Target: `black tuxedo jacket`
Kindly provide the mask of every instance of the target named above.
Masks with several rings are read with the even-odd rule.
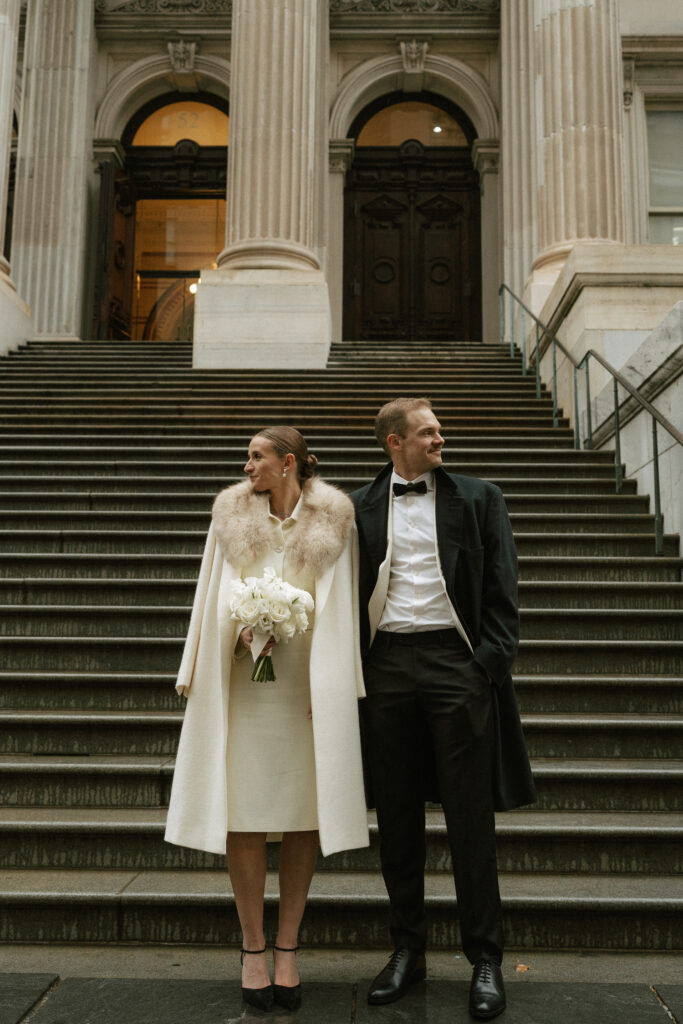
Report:
[[[516,655],[519,633],[517,586],[517,556],[509,519],[501,491],[494,485],[474,478],[449,474],[440,468],[435,471],[436,532],[440,562],[449,597],[470,640],[476,659],[492,680],[495,733],[494,801],[497,810],[505,810],[534,802],[536,796],[510,672]],[[391,470],[389,463],[372,483],[352,493],[359,536],[361,641],[363,657],[367,655],[370,642],[368,604],[377,580],[379,568],[386,556]],[[427,799],[438,799],[433,773],[426,771],[431,778]]]

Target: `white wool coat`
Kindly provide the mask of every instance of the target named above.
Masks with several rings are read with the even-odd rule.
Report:
[[[219,854],[225,853],[229,826],[226,778],[226,755],[229,732],[228,698],[238,624],[229,617],[230,582],[271,545],[268,495],[253,492],[248,480],[222,491],[216,499],[198,581],[191,619],[176,686],[187,702],[175,768],[165,838],[171,843]],[[367,815],[364,794],[357,702],[364,694],[358,635],[357,592],[357,544],[352,503],[343,492],[317,479],[305,481],[297,521],[291,532],[288,560],[294,565],[309,570],[316,580],[316,603],[310,653],[310,680],[320,842],[323,855],[368,845]]]

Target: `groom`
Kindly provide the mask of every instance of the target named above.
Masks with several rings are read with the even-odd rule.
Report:
[[[518,644],[517,559],[509,519],[499,488],[471,477],[449,475],[442,469],[443,436],[429,399],[399,398],[382,407],[375,420],[375,436],[391,461],[372,483],[353,493],[359,537],[361,641],[367,697],[361,704],[368,791],[378,819],[382,870],[390,901],[393,956],[369,987],[368,1002],[381,1005],[399,999],[413,983],[426,977],[424,885],[425,853],[425,799],[442,803],[451,853],[463,950],[473,966],[469,1011],[476,1019],[490,1020],[506,1009],[502,975],[503,933],[495,845],[494,812],[534,802],[535,793],[510,675]]]

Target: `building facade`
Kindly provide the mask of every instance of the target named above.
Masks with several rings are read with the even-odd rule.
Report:
[[[28,338],[194,338],[195,366],[324,366],[331,340],[397,338],[436,343],[442,337],[499,341],[499,286],[503,282],[556,332],[577,360],[591,347],[641,385],[656,376],[647,393],[671,417],[680,403],[680,301],[683,296],[683,14],[664,0],[395,0],[0,0],[0,270],[3,351]],[[505,327],[534,354],[532,325],[515,304]],[[559,400],[570,416],[576,415],[570,367],[559,357]],[[589,381],[594,402],[608,381],[596,362]],[[543,338],[538,355],[546,378],[551,373],[549,347]]]

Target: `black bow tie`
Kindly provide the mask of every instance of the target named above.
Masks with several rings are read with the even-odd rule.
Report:
[[[426,481],[422,480],[415,483],[402,484],[398,482],[393,482],[393,495],[400,496],[411,493],[418,494],[427,494],[427,488]]]

